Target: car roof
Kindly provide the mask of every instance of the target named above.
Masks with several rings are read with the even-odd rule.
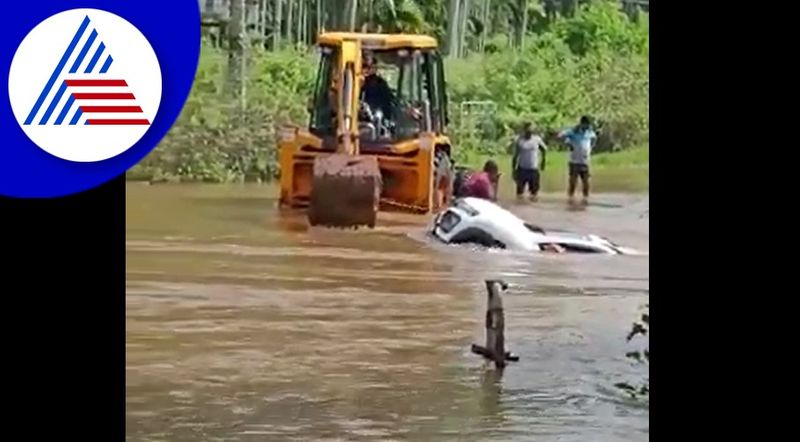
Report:
[[[459,198],[454,205],[449,209],[469,219],[468,223],[459,223],[457,230],[472,228],[477,228],[491,233],[497,240],[509,245],[513,242],[517,247],[530,248],[536,243],[530,239],[536,234],[527,229],[523,220],[511,212],[490,201],[477,198]],[[493,226],[499,227],[499,231],[492,229]],[[477,214],[469,213],[474,210]]]
[[[500,216],[508,220],[513,220],[520,223],[524,223],[524,221],[512,212],[491,201],[479,198],[469,197],[459,199],[456,203],[456,207],[463,205],[465,205],[479,212],[478,216],[493,214],[493,216]]]

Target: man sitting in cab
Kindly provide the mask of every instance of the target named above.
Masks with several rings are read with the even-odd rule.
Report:
[[[386,118],[392,119],[396,105],[396,100],[393,92],[385,79],[378,73],[377,60],[371,53],[365,52],[362,58],[362,70],[364,74],[362,89],[362,99],[370,108],[373,112],[380,109]]]

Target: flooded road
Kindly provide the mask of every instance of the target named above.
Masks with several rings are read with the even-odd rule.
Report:
[[[648,441],[649,411],[615,391],[614,382],[641,379],[643,368],[631,365],[623,355],[632,347],[624,338],[649,294],[648,257],[594,256],[525,256],[502,252],[479,252],[433,244],[425,238],[418,218],[386,214],[377,230],[344,231],[308,230],[302,215],[280,215],[275,207],[275,189],[263,186],[151,186],[129,184],[127,196],[127,328],[126,424],[128,441],[363,441],[386,440],[431,441]],[[647,196],[597,196],[604,203],[581,211],[568,211],[560,194],[535,205],[509,206],[527,220],[545,227],[561,227],[605,235],[620,244],[648,251]],[[505,298],[508,348],[522,357],[499,378],[468,350],[472,342],[482,342],[485,299],[484,279],[500,277],[512,284]]]

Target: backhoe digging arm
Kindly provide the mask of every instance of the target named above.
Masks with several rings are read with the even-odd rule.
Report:
[[[317,225],[350,228],[362,226],[374,227],[379,208],[381,188],[381,173],[376,155],[360,155],[359,142],[359,120],[361,80],[361,46],[359,41],[345,40],[341,44],[337,66],[337,152],[315,158],[309,208],[309,223],[313,226]]]
[[[358,116],[360,105],[361,83],[361,73],[362,69],[360,41],[343,41],[338,59],[339,63],[338,70],[340,77],[337,90],[339,111],[337,121],[338,128],[337,133],[338,140],[337,149],[340,153],[351,155],[359,155],[359,141]]]

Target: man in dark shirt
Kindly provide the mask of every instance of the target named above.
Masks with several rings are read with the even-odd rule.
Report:
[[[365,75],[362,86],[362,100],[367,103],[373,112],[380,109],[386,118],[393,118],[395,103],[395,98],[393,93],[386,80],[379,75],[377,71],[377,64],[375,58],[366,54],[362,60],[362,68]]]

